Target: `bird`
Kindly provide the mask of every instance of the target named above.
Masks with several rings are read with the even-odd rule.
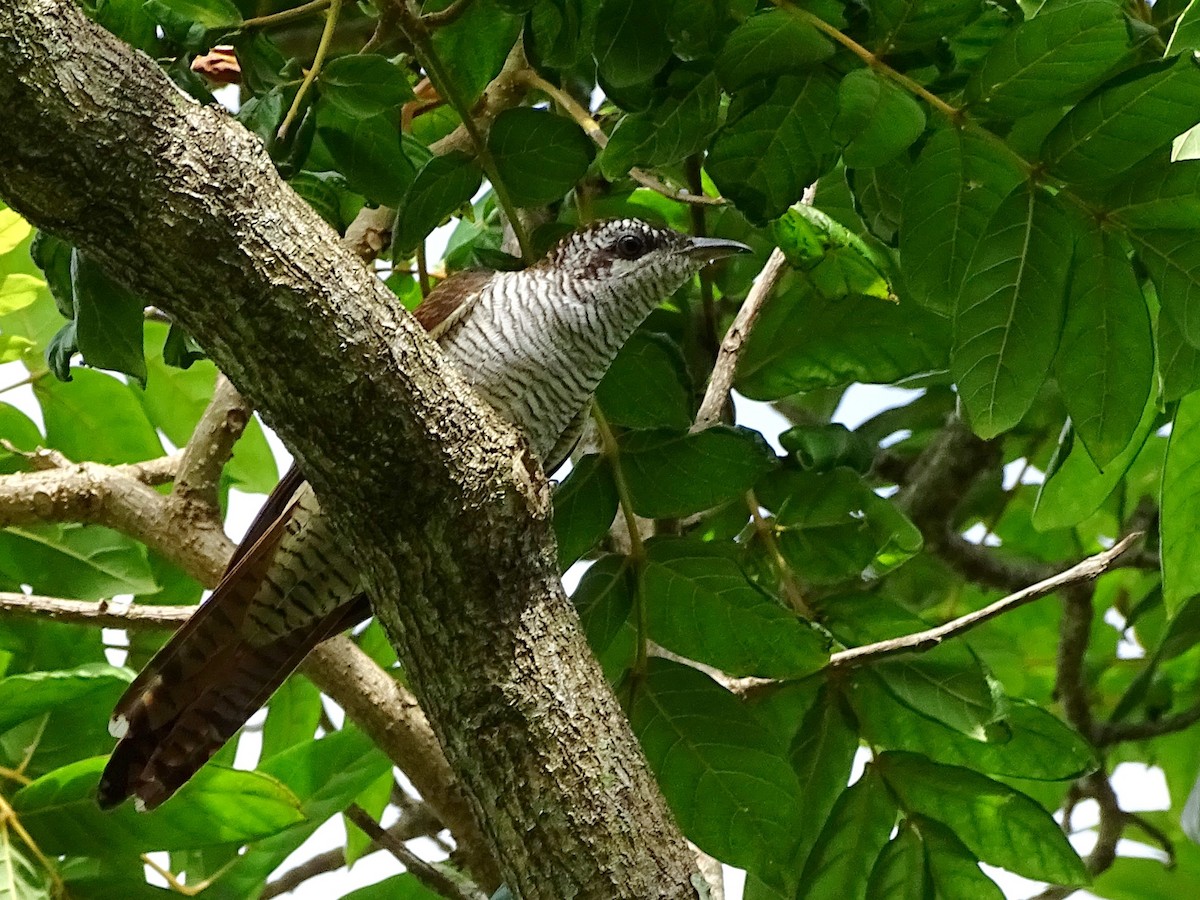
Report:
[[[109,730],[118,741],[102,774],[96,797],[101,807],[112,808],[131,796],[138,811],[153,810],[174,794],[257,711],[318,643],[368,618],[372,614],[349,549],[337,537],[310,486],[294,465],[267,499],[210,597],[133,680],[114,709]],[[574,449],[591,406],[593,392],[625,342],[653,309],[710,262],[751,249],[736,241],[689,235],[636,218],[598,221],[568,234],[534,265],[519,271],[466,270],[444,279],[415,310],[416,318],[480,397],[521,432],[546,471],[552,472]]]

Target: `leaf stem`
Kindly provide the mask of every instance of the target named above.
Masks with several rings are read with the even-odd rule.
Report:
[[[636,515],[633,510],[632,496],[620,462],[620,449],[611,426],[597,404],[593,401],[592,414],[603,451],[611,466],[620,508],[629,536],[630,549],[627,556],[635,580],[632,593],[637,635],[637,650],[632,672],[631,699],[641,678],[646,673],[649,642],[647,612],[640,588],[641,572],[647,557]]]
[[[957,123],[961,121],[964,111],[947,103],[914,80],[896,70],[885,63],[877,56],[832,25],[810,12],[795,6],[790,0],[771,0],[777,7],[806,22],[859,57],[865,64],[927,102],[933,108],[953,122]]]
[[[413,13],[405,0],[397,0],[401,29],[408,38],[420,63],[441,95],[459,115],[463,126],[475,148],[479,162],[495,192],[497,200],[510,223],[526,263],[533,262],[530,240],[507,186],[500,176],[493,157],[466,101],[445,68],[433,45],[429,30],[421,17]]]
[[[280,11],[275,13],[243,20],[241,28],[255,28],[268,27],[289,22],[323,10],[330,6],[333,0],[309,0],[311,1],[294,8]]]
[[[340,14],[342,0],[328,0],[329,8],[326,14],[326,20],[312,65],[307,72],[277,133],[277,139],[284,140],[302,105],[304,99],[321,70],[331,42]]]

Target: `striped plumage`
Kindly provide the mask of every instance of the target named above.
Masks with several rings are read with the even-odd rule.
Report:
[[[371,614],[347,548],[336,539],[307,482],[293,468],[268,499],[212,596],[135,679],[114,710],[111,730],[120,740],[101,779],[98,800],[107,807],[134,795],[139,809],[152,809],[173,794],[259,708],[316,644]],[[569,453],[594,390],[621,346],[652,309],[710,260],[748,248],[733,242],[693,238],[634,219],[602,222],[569,235],[540,262],[522,272],[462,273],[444,281],[423,303],[416,316],[481,397],[525,433],[535,453],[551,469]]]

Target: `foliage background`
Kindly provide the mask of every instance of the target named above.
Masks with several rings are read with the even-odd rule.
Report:
[[[231,43],[240,69],[240,120],[263,139],[283,175],[340,232],[371,205],[396,208],[392,241],[376,263],[401,302],[416,305],[425,279],[467,267],[512,265],[501,209],[525,208],[518,242],[532,259],[580,221],[630,214],[751,244],[755,255],[715,267],[667,302],[624,350],[598,393],[599,430],[556,493],[560,564],[594,560],[573,595],[589,640],[625,707],[681,828],[706,853],[748,872],[746,897],[1000,897],[978,862],[1112,899],[1186,896],[1200,888],[1200,803],[1196,802],[1200,556],[1193,549],[1200,483],[1200,255],[1195,126],[1200,116],[1200,13],[1179,2],[912,0],[841,2],[489,0],[426,4],[420,29],[400,29],[408,7],[206,0],[98,0],[86,8],[105,27],[160,61],[185,92],[211,102],[207,51]],[[355,800],[378,817],[393,797],[390,762],[357,731],[323,722],[319,692],[297,677],[270,702],[257,771],[211,767],[161,812],[100,814],[88,796],[110,744],[104,723],[130,672],[110,665],[97,628],[7,616],[0,623],[0,765],[5,766],[2,866],[14,895],[149,896],[138,854],[161,849],[192,884],[216,874],[216,896],[258,896],[272,870],[321,823]],[[69,246],[0,213],[0,359],[27,365],[43,423],[0,403],[0,472],[20,474],[37,445],[110,466],[149,460],[187,442],[217,378],[191,342]],[[165,557],[99,525],[47,524],[0,531],[0,589],[93,601],[125,594],[147,604],[194,604],[202,590]],[[831,668],[829,652],[922,630],[1039,580],[1137,530],[1147,537],[1105,578],[1002,616],[927,653]],[[740,353],[735,388],[787,417],[780,456],[755,431],[723,425],[690,431],[725,330],[776,245],[788,264]],[[1161,769],[1172,809],[1137,815],[1120,810],[1107,777],[1123,761]],[[278,474],[259,426],[251,425],[226,468],[221,487],[266,493]],[[853,383],[900,384],[920,392],[850,431],[829,421]],[[1050,814],[1091,799],[1100,811],[1096,847],[1080,861]],[[448,216],[458,222],[440,266],[424,258],[422,240]],[[164,635],[130,631],[129,666],[147,660]],[[394,661],[376,625],[357,637],[385,666]],[[1160,858],[1113,857],[1121,836],[1147,843]],[[377,890],[414,898],[426,891],[408,874]],[[864,745],[873,759],[850,788],[851,761]],[[353,862],[367,840],[351,827],[346,854]]]

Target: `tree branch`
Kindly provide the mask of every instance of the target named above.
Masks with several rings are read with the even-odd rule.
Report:
[[[788,268],[788,264],[782,250],[775,248],[771,253],[722,341],[707,388],[692,428],[693,432],[700,431],[717,423],[728,401],[739,357],[761,309]]]
[[[218,515],[218,488],[222,471],[232,455],[233,449],[249,421],[251,410],[228,379],[219,374],[211,401],[197,424],[180,461],[173,490],[174,496],[184,503],[193,504],[213,515]]]
[[[377,614],[388,630],[409,680],[469,798],[470,809],[514,894],[528,899],[694,897],[695,862],[671,818],[627,722],[584,641],[556,571],[548,486],[520,438],[485,408],[387,288],[342,248],[321,218],[281,181],[260,143],[222,111],[200,106],[180,93],[150,59],[134,53],[64,0],[14,0],[0,5],[0,94],[10,133],[0,145],[0,196],[29,221],[71,241],[140,295],[165,298],[165,310],[194,336],[294,452],[334,525],[353,549]]]
[[[1134,533],[1124,538],[1111,548],[1086,559],[1065,571],[1018,591],[979,610],[925,631],[846,650],[830,655],[829,668],[843,668],[871,663],[887,657],[903,653],[924,652],[987,621],[1058,590],[1097,578],[1111,567],[1114,562],[1142,535]]]
[[[450,900],[487,900],[487,896],[474,885],[465,885],[450,876],[440,867],[423,860],[407,848],[403,841],[382,828],[369,813],[357,804],[352,804],[345,812],[348,819],[376,843],[393,855],[413,875],[425,886]]]

